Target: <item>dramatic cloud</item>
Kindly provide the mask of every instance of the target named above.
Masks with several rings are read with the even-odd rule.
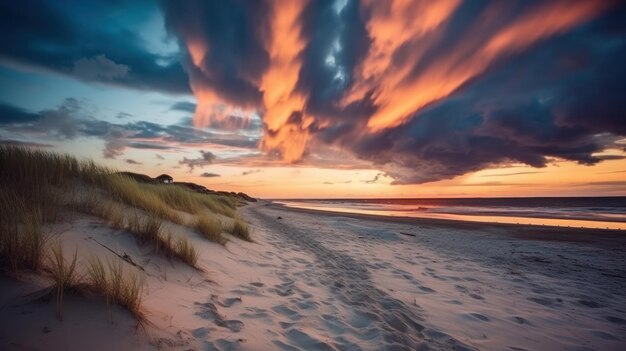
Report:
[[[136,161],[132,159],[126,159],[125,162],[132,165],[142,165],[143,163]]]
[[[194,159],[183,158],[183,160],[179,161],[179,165],[185,165],[189,168],[189,172],[192,172],[195,167],[203,167],[211,164],[218,158],[214,154],[209,151],[200,151],[201,157]]]
[[[112,19],[120,18],[117,2],[99,1],[89,2],[88,7],[77,4],[71,6],[54,1],[35,0],[27,2],[11,1],[0,1],[0,64],[27,66],[48,70],[86,80],[118,85],[137,89],[154,90],[178,94],[188,94],[190,90],[185,73],[176,56],[157,54],[145,49],[145,41],[124,23]],[[133,9],[126,12],[124,17],[132,17],[155,8],[151,2],[134,3]]]
[[[395,184],[429,182],[508,163],[522,163],[539,168],[554,160],[569,160],[592,165],[607,158],[597,155],[626,135],[626,101],[623,97],[626,72],[626,6],[615,1],[485,2],[464,1],[350,0],[344,1],[189,2],[165,2],[163,8],[169,30],[184,42],[190,84],[198,102],[193,119],[196,126],[210,126],[234,115],[260,114],[265,130],[260,146],[271,155],[278,155],[288,162],[297,162],[314,154],[312,148],[324,145],[340,149],[366,161],[393,179]]]

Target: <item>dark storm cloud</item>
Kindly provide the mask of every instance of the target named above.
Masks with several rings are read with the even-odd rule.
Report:
[[[450,178],[469,172],[514,162],[542,168],[554,159],[568,160],[588,165],[623,156],[597,156],[626,135],[626,64],[626,6],[609,8],[599,3],[576,3],[574,7],[561,3],[534,4],[526,2],[489,3],[465,2],[456,7],[453,3],[439,25],[421,29],[419,16],[429,14],[430,5],[415,3],[398,14],[391,10],[392,3],[348,1],[310,1],[300,16],[300,34],[304,47],[296,59],[300,63],[296,91],[305,98],[305,111],[293,112],[282,127],[306,133],[309,145],[329,144],[340,147],[380,169],[397,183],[420,183]],[[176,2],[163,2],[169,28],[189,47],[209,48],[203,62],[190,72],[190,78],[201,80],[227,102],[239,106],[259,105],[264,92],[247,83],[258,81],[268,69],[268,48],[263,46],[271,19],[264,3],[232,1],[213,3],[187,2],[181,6]],[[377,38],[385,38],[385,31],[375,26],[386,22],[406,27],[384,42],[391,46],[381,48]],[[388,122],[381,113],[408,105],[411,113],[399,122]],[[423,90],[444,91],[421,106],[412,102]],[[284,138],[287,144],[295,135],[267,129],[265,138]],[[401,87],[419,83],[430,74],[435,74],[432,82],[412,92]],[[559,17],[564,10],[570,11],[570,17],[555,22],[547,19],[548,13]],[[369,128],[374,115],[382,128]],[[376,76],[377,65],[386,65],[383,75]],[[176,108],[191,110],[192,105],[181,105]],[[304,114],[314,119],[305,125]],[[395,101],[394,91],[405,97]],[[449,79],[453,88],[442,86]],[[350,94],[357,97],[346,100]]]
[[[34,113],[29,112],[16,107],[11,105],[0,102],[0,125],[6,124],[21,123],[26,123],[34,121],[42,117],[40,114]]]
[[[302,92],[308,96],[307,107],[308,111],[317,115],[327,116],[347,111],[338,111],[334,104],[328,103],[339,98],[341,93],[350,84],[350,73],[354,68],[360,56],[364,55],[368,47],[369,40],[365,29],[365,25],[359,14],[358,1],[346,1],[343,7],[338,7],[341,1],[324,0],[326,1],[313,1],[309,3],[302,18],[303,34],[308,40],[308,44],[302,54],[303,60],[298,82],[298,90]]]
[[[130,29],[122,26],[114,26],[111,21],[105,21],[101,18],[120,10],[103,1],[90,2],[88,7],[81,3],[74,4],[58,3],[53,1],[35,0],[26,2],[14,1],[4,1],[0,3],[0,62],[31,66],[53,71],[80,79],[124,86],[137,89],[156,90],[170,93],[185,94],[190,92],[186,75],[181,65],[176,58],[166,57],[149,52],[144,46],[144,41]],[[86,8],[90,11],[97,12],[93,21],[89,20]]]
[[[197,65],[187,65],[190,80],[207,89],[218,92],[220,96],[226,102],[241,105],[258,105],[262,97],[258,87],[252,84],[251,80],[259,81],[269,63],[269,57],[264,47],[265,19],[268,12],[266,1],[210,1],[192,0],[183,2],[177,1],[162,1],[167,27],[172,31],[185,38],[189,45],[204,45],[210,42],[210,49]]]
[[[599,156],[594,154],[615,146],[616,141],[626,135],[626,107],[625,103],[626,49],[624,11],[615,11],[575,31],[555,38],[494,67],[448,98],[414,115],[408,123],[364,136],[351,128],[331,127],[318,131],[318,137],[335,143],[382,168],[399,183],[419,183],[444,179],[507,162],[520,162],[535,167],[544,167],[552,157],[589,165],[610,159],[622,159],[620,155]]]
[[[542,168],[554,160],[567,160],[587,165],[624,157],[602,153],[608,149],[625,147],[618,143],[626,133],[626,4],[605,2],[472,2],[431,2],[397,3],[390,1],[310,1],[304,6],[267,1],[164,1],[160,2],[168,31],[181,41],[182,57],[163,57],[145,50],[142,39],[126,28],[91,23],[85,9],[51,2],[3,2],[0,6],[0,56],[3,61],[44,68],[84,80],[177,93],[187,93],[191,82],[198,104],[182,101],[170,106],[170,110],[190,113],[218,102],[261,114],[262,121],[227,115],[213,121],[211,127],[264,131],[264,139],[197,128],[187,119],[167,126],[146,121],[120,124],[99,121],[85,114],[75,100],[68,100],[57,109],[32,113],[0,104],[0,125],[9,130],[46,134],[62,139],[90,136],[105,140],[105,155],[116,158],[127,148],[160,149],[211,144],[250,149],[262,145],[269,155],[280,155],[292,162],[323,162],[313,158],[319,147],[338,148],[376,168],[399,184],[435,181],[513,162]],[[296,35],[283,43],[272,42],[277,11],[298,11],[289,34]],[[107,14],[113,8],[97,1],[93,10]],[[191,169],[207,161],[202,158],[183,160]],[[277,75],[270,86],[261,87],[268,71]],[[296,70],[296,83],[289,83],[290,70]],[[288,52],[301,44],[301,52]]]

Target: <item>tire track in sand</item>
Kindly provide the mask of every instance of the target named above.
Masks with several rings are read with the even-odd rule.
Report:
[[[377,345],[377,349],[400,350],[474,350],[468,346],[441,331],[425,326],[424,319],[418,314],[419,306],[409,306],[376,287],[367,268],[357,259],[347,254],[333,250],[320,243],[315,237],[315,233],[305,231],[290,224],[285,220],[277,220],[273,210],[259,206],[248,209],[249,216],[282,240],[280,250],[304,251],[316,258],[308,269],[310,275],[314,277],[327,288],[335,299],[334,303],[343,305],[345,310],[351,311],[351,315],[343,317],[326,316],[339,319],[340,323],[349,325],[361,333],[364,344]],[[357,344],[349,350],[361,349]],[[325,349],[330,345],[325,345],[319,349]]]

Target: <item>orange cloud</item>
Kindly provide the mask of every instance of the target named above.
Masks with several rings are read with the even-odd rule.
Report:
[[[417,74],[412,70],[423,54],[436,39],[437,31],[456,8],[459,2],[414,2],[422,6],[407,6],[406,1],[393,1],[388,11],[372,11],[372,18],[366,27],[373,42],[373,48],[356,75],[358,82],[346,101],[350,102],[370,90],[374,91],[374,102],[379,108],[369,119],[367,124],[371,132],[400,125],[408,120],[418,110],[453,93],[465,83],[482,73],[500,57],[523,50],[536,42],[569,29],[594,17],[608,7],[609,2],[597,1],[573,1],[550,2],[536,6],[505,27],[496,31],[485,41],[481,30],[498,19],[488,9],[466,36],[466,40],[454,47],[440,59],[425,67]],[[403,45],[415,43],[413,51],[399,64],[393,64],[391,58]],[[407,26],[414,18],[423,18],[424,26]],[[411,30],[409,37],[402,30]]]
[[[263,77],[261,84],[263,95],[264,111],[263,118],[268,130],[261,145],[265,151],[278,150],[286,161],[291,162],[299,160],[303,156],[309,135],[305,128],[307,123],[312,122],[312,118],[303,116],[306,99],[295,90],[302,63],[300,55],[306,44],[301,35],[300,17],[305,6],[306,1],[272,1],[271,26],[270,24],[271,34],[267,44],[267,49],[270,55],[270,67]]]
[[[371,90],[377,87],[380,94],[384,94],[387,87],[382,84],[389,83],[398,83],[408,71],[411,65],[418,61],[429,45],[423,45],[410,53],[405,66],[392,69],[392,56],[405,44],[422,40],[445,22],[445,21],[459,5],[460,0],[424,1],[401,0],[389,1],[368,0],[363,3],[364,11],[372,13],[366,27],[372,42],[367,55],[355,72],[355,84],[343,100],[344,105],[363,98]]]

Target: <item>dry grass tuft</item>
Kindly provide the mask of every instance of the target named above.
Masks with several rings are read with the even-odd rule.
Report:
[[[193,246],[189,243],[187,239],[183,238],[178,238],[175,245],[175,250],[177,255],[181,260],[190,265],[197,268],[198,253]]]
[[[87,273],[89,280],[89,285],[94,292],[105,297],[108,304],[113,303],[117,304],[125,308],[141,323],[146,319],[141,307],[143,286],[143,282],[141,278],[138,274],[124,274],[123,261],[116,259],[108,262],[106,267],[98,257],[89,260],[89,265]]]
[[[0,186],[0,268],[10,271],[15,271],[19,269],[27,269],[38,270],[41,264],[46,237],[42,233],[42,217],[40,208],[29,208],[22,198],[16,191]]]
[[[163,225],[163,221],[156,217],[146,217],[142,218],[135,214],[134,218],[130,218],[126,229],[134,235],[140,243],[146,244],[147,243],[152,244],[156,247],[157,253],[161,248],[162,239],[161,236],[161,230]]]
[[[51,248],[51,254],[48,258],[48,266],[47,268],[55,284],[56,300],[56,313],[57,317],[61,322],[63,319],[63,299],[65,290],[75,286],[77,278],[76,275],[77,251],[76,250],[73,257],[69,265],[66,261],[63,251],[62,245],[58,244]]]
[[[229,229],[230,234],[244,240],[251,242],[252,240],[250,236],[248,224],[240,218],[235,218],[235,219],[232,225]]]
[[[221,234],[222,230],[222,226],[220,221],[216,219],[212,218],[208,216],[202,216],[198,218],[196,223],[195,228],[198,232],[206,238],[210,240],[224,245],[227,241]]]
[[[103,180],[102,185],[107,192],[114,201],[120,202],[142,210],[153,216],[167,220],[179,224],[184,224],[181,216],[166,203],[154,192],[146,191],[145,184],[141,184],[127,175],[119,174],[111,174]]]

